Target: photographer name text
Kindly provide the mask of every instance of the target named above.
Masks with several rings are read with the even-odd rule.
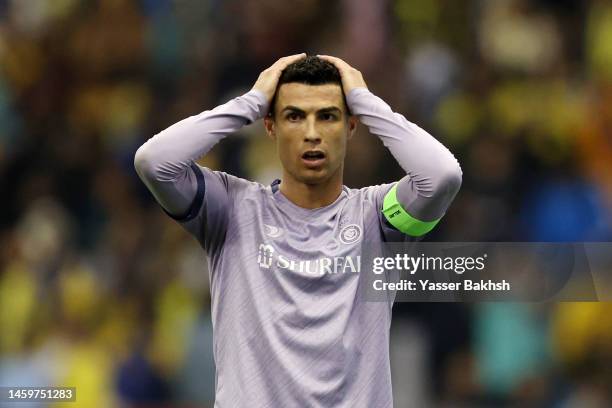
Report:
[[[461,282],[435,282],[424,279],[420,279],[416,281],[408,280],[403,279],[397,282],[386,282],[382,280],[377,280],[373,281],[373,288],[378,291],[427,291],[431,292],[444,291],[511,291],[511,284],[505,280],[498,281],[486,280],[471,280],[467,279]]]

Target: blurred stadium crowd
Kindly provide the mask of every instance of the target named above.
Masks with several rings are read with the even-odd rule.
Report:
[[[412,121],[422,126],[454,151],[464,170],[463,188],[430,241],[612,241],[612,3],[601,0],[332,0],[207,0],[98,0],[0,0],[0,385],[76,385],[78,403],[65,406],[213,406],[214,370],[206,259],[197,242],[162,212],[134,173],[133,154],[145,140],[180,119],[207,109],[249,90],[260,72],[280,57],[302,51],[340,56],[362,72],[371,90]],[[392,346],[396,407],[459,406],[513,406],[612,407],[612,306],[606,303],[521,304],[515,303],[449,304],[395,304]],[[260,123],[222,141],[201,164],[268,184],[280,172],[271,141],[266,139]],[[356,187],[400,179],[401,171],[381,143],[362,127],[350,145],[345,184]]]

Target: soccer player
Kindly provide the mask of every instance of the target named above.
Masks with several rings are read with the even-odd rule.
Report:
[[[462,172],[453,155],[432,136],[397,113],[369,91],[360,72],[336,57],[299,54],[282,58],[260,74],[251,91],[213,109],[185,119],[156,134],[139,148],[134,159],[137,172],[165,211],[195,237],[208,255],[216,369],[216,407],[393,407],[389,353],[389,337],[392,302],[366,302],[358,294],[365,277],[358,263],[364,243],[418,240],[438,223],[460,187]],[[275,143],[283,170],[282,178],[266,186],[195,164],[217,141],[264,116],[265,130]],[[399,182],[356,189],[343,186],[343,171],[347,145],[359,120],[381,139],[407,174]]]

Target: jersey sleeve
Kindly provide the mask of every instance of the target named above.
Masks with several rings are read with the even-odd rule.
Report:
[[[266,96],[258,90],[253,90],[213,109],[191,116],[172,125],[147,140],[134,154],[135,171],[166,213],[177,221],[203,244],[208,252],[215,250],[225,235],[225,229],[231,202],[232,184],[240,181],[221,172],[212,171],[197,165],[196,161],[202,157],[218,142],[227,135],[260,118],[266,113],[268,104]]]
[[[389,183],[367,187],[371,195],[371,199],[375,208],[376,216],[384,242],[413,242],[422,240],[433,228],[433,226],[426,231],[419,231],[419,233],[410,233],[405,230],[401,230],[395,225],[393,225],[385,214],[385,199],[399,183],[395,182],[393,183]]]
[[[192,203],[185,213],[177,216],[170,213],[162,207],[165,213],[176,221],[200,242],[208,254],[214,253],[220,249],[224,242],[232,209],[232,197],[234,193],[232,178],[225,173],[211,170],[193,163],[191,167],[197,183],[196,193]]]
[[[451,152],[440,142],[422,128],[409,121],[402,115],[393,111],[385,102],[365,88],[355,88],[346,97],[351,110],[369,130],[373,134],[378,136],[407,174],[400,181],[378,189],[377,198],[378,205],[383,216],[383,224],[411,237],[420,237],[432,230],[445,213],[460,188],[462,176],[461,166]]]

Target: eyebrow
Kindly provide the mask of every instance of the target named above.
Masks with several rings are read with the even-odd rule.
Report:
[[[334,106],[328,106],[330,107],[325,107],[317,110],[317,113],[321,113],[336,112],[341,113],[342,111],[338,107]],[[287,105],[282,111],[283,112],[287,110],[288,110],[300,113],[305,113],[305,111],[297,107],[291,105]]]

